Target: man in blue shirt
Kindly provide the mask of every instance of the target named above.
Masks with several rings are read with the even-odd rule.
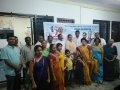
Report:
[[[8,35],[7,38],[8,45],[3,48],[1,52],[1,56],[4,60],[5,64],[5,69],[4,67],[7,81],[7,90],[20,90],[20,85],[19,87],[20,83],[17,81],[21,81],[19,80],[18,79],[18,78],[20,74],[17,74],[21,71],[22,65],[22,63],[20,59],[20,49],[16,47],[15,47],[14,43],[15,45],[15,37],[12,35]]]

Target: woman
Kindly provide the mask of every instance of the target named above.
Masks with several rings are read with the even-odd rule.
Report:
[[[81,43],[82,43],[82,45],[80,45],[79,47],[77,47],[77,55],[80,55],[81,56],[81,60],[83,60],[84,63],[83,72],[84,72],[84,80],[83,81],[84,81],[84,84],[89,85],[91,84],[91,75],[92,75],[92,72],[95,72],[95,69],[94,69],[96,65],[96,63],[95,60],[92,60],[92,57],[91,57],[91,50],[90,50],[90,46],[87,45],[86,43],[87,43],[86,39],[83,38],[83,39],[81,39]],[[94,70],[94,71],[93,71]]]
[[[106,80],[110,81],[114,80],[115,76],[115,62],[117,55],[117,50],[116,46],[113,46],[113,44],[114,40],[112,39],[111,38],[108,42],[108,44],[104,46],[104,80]]]
[[[63,74],[63,79],[64,77],[64,53],[62,51],[62,44],[61,43],[57,43],[57,45],[56,46],[60,56],[59,55],[60,60],[59,58],[60,62],[60,64]]]
[[[56,45],[55,44],[51,44],[50,47],[50,52],[49,56],[51,69],[52,74],[51,78],[52,90],[64,90],[64,83],[62,71],[60,64],[60,60],[59,62],[60,58],[59,60],[60,55],[58,51],[56,49]]]
[[[50,85],[48,83],[50,82],[49,71],[48,62],[48,58],[47,58],[43,56],[42,55],[42,47],[40,45],[36,45],[34,49],[35,53],[35,55],[33,59],[32,61],[31,59],[30,66],[30,74],[32,82],[32,88],[34,88],[36,90],[48,90],[51,88],[47,87]]]
[[[49,48],[47,48],[47,41],[44,40],[41,44],[42,44],[42,55],[47,57],[49,54]]]
[[[103,47],[100,45],[101,41],[99,38],[95,38],[97,39],[94,39],[94,43],[95,43],[92,47],[92,53],[93,57],[97,60],[98,66],[98,70],[97,74],[94,74],[93,76],[93,80],[98,83],[102,83],[103,79]]]

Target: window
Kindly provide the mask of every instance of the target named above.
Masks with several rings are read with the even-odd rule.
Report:
[[[57,23],[75,23],[75,20],[73,19],[59,18],[57,18]]]
[[[99,29],[100,37],[105,39],[107,42],[110,37],[110,21],[100,20],[93,20],[93,24],[99,24]]]
[[[120,42],[120,22],[116,21],[112,21],[112,27],[111,34],[111,38],[114,39],[115,42]]]

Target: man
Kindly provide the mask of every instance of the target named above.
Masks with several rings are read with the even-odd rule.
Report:
[[[89,41],[87,39],[87,33],[85,32],[83,32],[83,35],[82,40],[83,38],[86,39],[86,42],[88,45]]]
[[[48,36],[47,47],[48,49],[53,42],[53,37],[52,36]]]
[[[44,37],[42,36],[38,36],[38,40],[36,44],[35,43],[35,47],[37,45],[41,45],[42,41],[43,43]]]
[[[75,37],[73,39],[74,43],[75,41],[76,46],[79,46],[81,43],[80,35],[80,31],[78,29],[75,33]]]
[[[12,35],[8,35],[7,38],[8,45],[3,48],[1,52],[1,55],[4,60],[5,64],[5,68],[3,69],[5,69],[5,73],[7,81],[7,90],[21,90],[20,87],[20,77],[19,79],[20,75],[19,72],[21,72],[22,66],[22,64],[20,58],[20,49],[16,47],[15,46],[15,37]]]
[[[101,41],[101,43],[99,43],[103,46],[106,45],[106,41],[102,38],[100,38],[100,36],[98,32],[95,33],[95,38],[99,38]],[[94,38],[91,42],[91,47],[94,43]]]
[[[24,64],[23,73],[23,77],[24,87],[27,88],[29,87],[25,87],[25,81],[26,83],[25,78],[27,73],[27,69],[26,64],[30,62],[29,61],[34,57],[34,47],[35,46],[31,45],[31,38],[29,37],[25,37],[25,39],[26,45],[21,48],[21,52]]]
[[[62,51],[65,52],[65,40],[63,40],[63,38],[62,34],[59,34],[58,37],[58,41],[57,39],[56,44],[59,43],[63,44],[62,45]]]
[[[15,37],[15,46],[18,47],[18,37],[17,36],[13,36]]]
[[[74,41],[73,42],[73,38],[71,34],[68,34],[66,43],[65,44],[65,49],[68,49],[69,50],[71,54],[75,54],[76,50],[76,45]]]

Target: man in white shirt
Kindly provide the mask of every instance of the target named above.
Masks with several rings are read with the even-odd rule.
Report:
[[[58,40],[54,43],[58,44],[56,43],[61,43],[62,45],[62,51],[65,52],[65,39],[64,41],[63,36],[64,35],[60,34],[58,36]]]
[[[100,35],[97,31],[95,34],[95,38],[99,38],[101,41],[101,43],[99,43],[103,46],[106,45],[106,41],[102,38],[100,38]],[[93,45],[94,43],[94,39],[92,40],[90,45]]]
[[[65,49],[67,49],[72,53],[70,54],[75,54],[76,50],[76,45],[74,41],[73,42],[73,38],[71,34],[68,34],[67,39],[65,45]]]
[[[48,36],[47,44],[47,48],[51,47],[50,46],[53,42],[53,37],[52,36]]]
[[[38,36],[38,40],[36,44],[35,43],[35,47],[37,45],[41,45],[42,41],[43,43],[44,37],[42,36]]]
[[[73,39],[74,43],[75,41],[76,46],[79,46],[81,44],[80,31],[78,29],[75,33],[75,37]]]

